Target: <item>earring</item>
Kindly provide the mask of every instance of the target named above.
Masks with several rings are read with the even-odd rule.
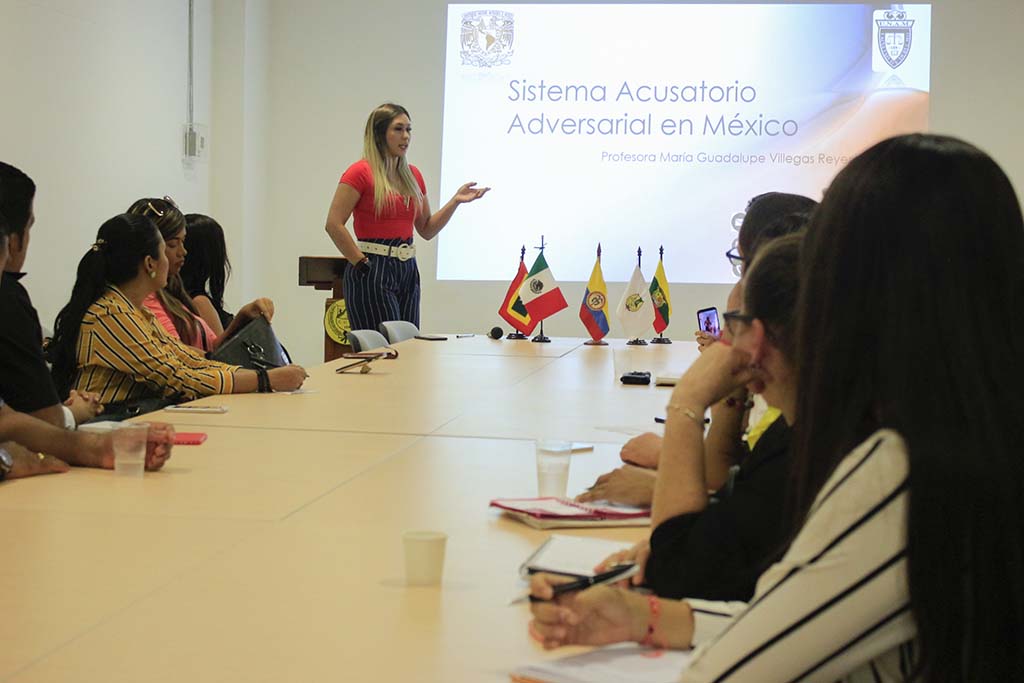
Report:
[[[149,276],[151,279],[155,279],[156,277],[156,273],[155,271],[151,271],[149,272]]]

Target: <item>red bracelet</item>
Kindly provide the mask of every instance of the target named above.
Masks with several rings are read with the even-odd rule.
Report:
[[[647,647],[658,647],[654,640],[654,634],[658,626],[660,614],[660,604],[656,595],[651,594],[647,596],[650,614],[647,632],[640,644]]]

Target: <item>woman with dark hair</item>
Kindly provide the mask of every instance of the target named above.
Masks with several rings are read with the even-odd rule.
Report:
[[[807,224],[809,213],[818,203],[806,196],[777,192],[768,192],[754,197],[748,202],[745,216],[740,228],[738,246],[726,253],[737,274],[742,274],[744,261],[753,261],[760,245],[772,239],[801,231]],[[713,407],[711,417],[714,426],[708,436],[709,446],[708,452],[720,460],[733,460],[743,451],[741,437],[747,428],[748,445],[753,448],[760,433],[781,416],[778,410],[769,406],[755,393],[752,398],[743,387],[726,399],[728,406],[720,404]],[[646,468],[657,468],[662,444],[661,438],[652,431],[629,439],[621,450],[621,458],[624,462]],[[719,340],[721,331],[714,333],[698,330],[695,335],[699,351],[703,352],[709,345]],[[739,301],[740,287],[737,282],[726,301],[730,306]],[[734,406],[743,406],[737,411]]]
[[[51,347],[52,373],[59,392],[67,393],[71,388],[98,392],[103,403],[121,404],[146,398],[188,400],[212,394],[298,389],[307,375],[298,365],[255,371],[208,360],[201,352],[169,336],[142,302],[166,286],[169,266],[163,239],[150,217],[125,213],[108,220],[99,228],[96,241],[80,261],[70,301],[58,315]],[[119,405],[108,408],[115,413]]]
[[[794,496],[802,526],[779,561],[762,574],[749,604],[652,600],[619,589],[600,587],[534,605],[533,629],[549,648],[570,643],[599,644],[631,639],[684,648],[700,645],[681,680],[905,681],[994,683],[1020,679],[1024,664],[1024,490],[1024,472],[1016,430],[1024,405],[1020,389],[1024,381],[1024,218],[1009,179],[990,157],[963,141],[934,135],[909,135],[882,141],[851,161],[832,183],[811,222],[801,258],[801,288],[797,336],[798,375]],[[739,323],[750,345],[712,346],[687,374],[714,361],[726,363],[738,375],[757,375],[757,342],[764,334],[756,319]],[[687,395],[672,397],[680,410],[699,415],[719,388],[698,371]],[[539,576],[532,585],[534,596],[550,600],[555,577]],[[876,328],[878,317],[912,316],[912,323]],[[694,419],[690,439],[698,439],[703,429]]]
[[[231,271],[223,229],[217,221],[203,214],[186,214],[184,217],[187,229],[184,244],[185,251],[188,255],[181,269],[180,275],[185,289],[201,318],[220,336],[235,317],[224,309],[224,290]]]
[[[801,233],[776,239],[764,244],[742,281],[746,315],[735,309],[723,313],[727,340],[743,345],[750,342],[742,327],[755,318],[766,332],[760,350],[760,370],[751,390],[764,396],[770,404],[782,407],[782,417],[772,422],[753,446],[747,447],[728,486],[723,483],[729,472],[723,472],[709,451],[710,435],[701,441],[690,438],[690,416],[669,411],[662,459],[666,464],[651,481],[646,501],[622,501],[631,504],[653,501],[651,539],[608,559],[607,564],[631,561],[640,563],[643,572],[633,577],[633,584],[644,584],[659,596],[673,598],[690,597],[717,600],[748,600],[753,595],[756,579],[773,559],[793,528],[788,513],[786,489],[791,462],[790,448],[795,388],[795,315],[797,304]],[[729,366],[719,365],[723,382],[732,384],[733,391],[743,385],[740,377],[734,377]],[[600,481],[578,500],[609,499]],[[718,490],[712,498],[707,491]]]
[[[186,261],[187,250],[184,245],[187,237],[186,219],[172,199],[143,198],[130,205],[127,213],[150,217],[158,228],[165,244],[169,266],[167,286],[147,298],[143,305],[153,313],[169,335],[205,352],[212,351],[252,319],[262,315],[270,322],[274,313],[273,301],[266,298],[259,298],[243,307],[236,318],[219,333],[201,317],[198,309],[184,287],[180,273]]]
[[[325,230],[351,267],[345,269],[343,287],[352,329],[377,329],[382,321],[403,320],[419,325],[420,284],[413,243],[413,228],[424,239],[432,239],[445,227],[460,204],[472,202],[484,195],[491,188],[475,188],[475,183],[465,183],[437,213],[431,212],[423,176],[406,158],[412,131],[410,114],[403,106],[388,103],[378,106],[369,115],[364,132],[363,158],[350,166],[341,177],[329,210]],[[355,240],[345,226],[350,216],[354,217]]]

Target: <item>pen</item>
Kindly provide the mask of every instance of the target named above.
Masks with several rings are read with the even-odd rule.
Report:
[[[614,565],[609,571],[598,574],[592,577],[583,577],[577,580],[553,586],[553,597],[569,592],[580,590],[594,586],[607,584],[630,578],[639,572],[639,565],[631,563]],[[509,606],[525,602],[544,602],[546,601],[535,597],[528,593],[516,598],[509,602]]]
[[[468,338],[473,337],[476,335],[472,333],[466,333],[464,334],[455,334],[456,338]]]
[[[658,424],[665,424],[667,418],[655,416],[654,421]],[[703,421],[706,424],[710,424],[711,421],[710,418],[705,417]]]

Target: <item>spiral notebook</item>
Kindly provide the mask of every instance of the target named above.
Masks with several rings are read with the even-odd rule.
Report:
[[[650,509],[609,504],[580,503],[567,498],[520,498],[518,499],[496,499],[491,501],[490,506],[502,510],[506,515],[539,529],[622,526],[650,526]]]

